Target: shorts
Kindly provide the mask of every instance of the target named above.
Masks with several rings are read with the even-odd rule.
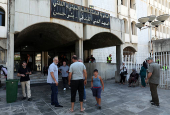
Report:
[[[99,88],[94,88],[92,87],[91,89],[94,97],[101,98],[101,91],[102,91],[101,87]]]

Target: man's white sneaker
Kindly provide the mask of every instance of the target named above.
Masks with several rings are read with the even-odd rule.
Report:
[[[65,91],[66,89],[67,88],[62,89]]]

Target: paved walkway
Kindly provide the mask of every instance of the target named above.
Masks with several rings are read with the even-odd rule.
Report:
[[[60,84],[59,93],[58,99],[59,99],[60,104],[64,106],[64,108],[54,108],[56,107],[50,105],[50,86],[46,84],[35,86],[37,85],[31,85],[31,88],[33,101],[29,102],[25,100],[26,101],[21,101],[22,95],[21,88],[18,89],[18,99],[16,102],[9,104],[6,103],[5,92],[1,87],[0,92],[0,115],[170,115],[170,90],[158,89],[158,91],[160,99],[160,107],[151,106],[149,102],[150,98],[151,100],[150,94],[149,87],[145,88],[138,87],[132,88],[134,87],[127,87],[127,85],[121,85],[114,83],[114,80],[107,80],[109,81],[104,81],[105,85],[105,90],[102,94],[102,108],[103,109],[99,110],[93,105],[96,103],[89,86],[86,87],[87,98],[87,102],[83,104],[86,109],[84,113],[79,112],[80,110],[79,103],[77,102],[75,105],[75,112],[71,113],[70,113],[68,109],[69,109],[71,105],[70,100],[70,90],[64,91],[62,89],[62,84]],[[88,85],[90,85],[90,82],[88,82]],[[78,96],[77,99],[78,100]]]

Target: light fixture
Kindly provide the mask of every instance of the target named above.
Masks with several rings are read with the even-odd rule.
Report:
[[[154,15],[148,16],[149,19],[148,22],[150,23],[157,17]]]
[[[26,45],[25,47],[27,47]]]
[[[167,19],[169,18],[169,14],[163,14],[165,15],[161,15],[157,17],[157,20],[163,22]]]
[[[142,23],[136,23],[135,26],[140,29],[144,26],[143,25]]]
[[[139,18],[138,21],[143,24],[144,24],[150,19],[147,17],[141,17],[143,18]]]
[[[157,21],[155,21],[150,24],[154,26],[157,27],[163,23],[164,22]]]

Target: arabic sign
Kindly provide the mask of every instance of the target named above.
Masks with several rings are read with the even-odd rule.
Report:
[[[74,4],[59,0],[51,0],[51,18],[56,18],[72,21],[88,24],[102,27],[107,28],[111,29],[110,28],[110,14],[105,13],[89,8],[82,6],[81,6]]]

